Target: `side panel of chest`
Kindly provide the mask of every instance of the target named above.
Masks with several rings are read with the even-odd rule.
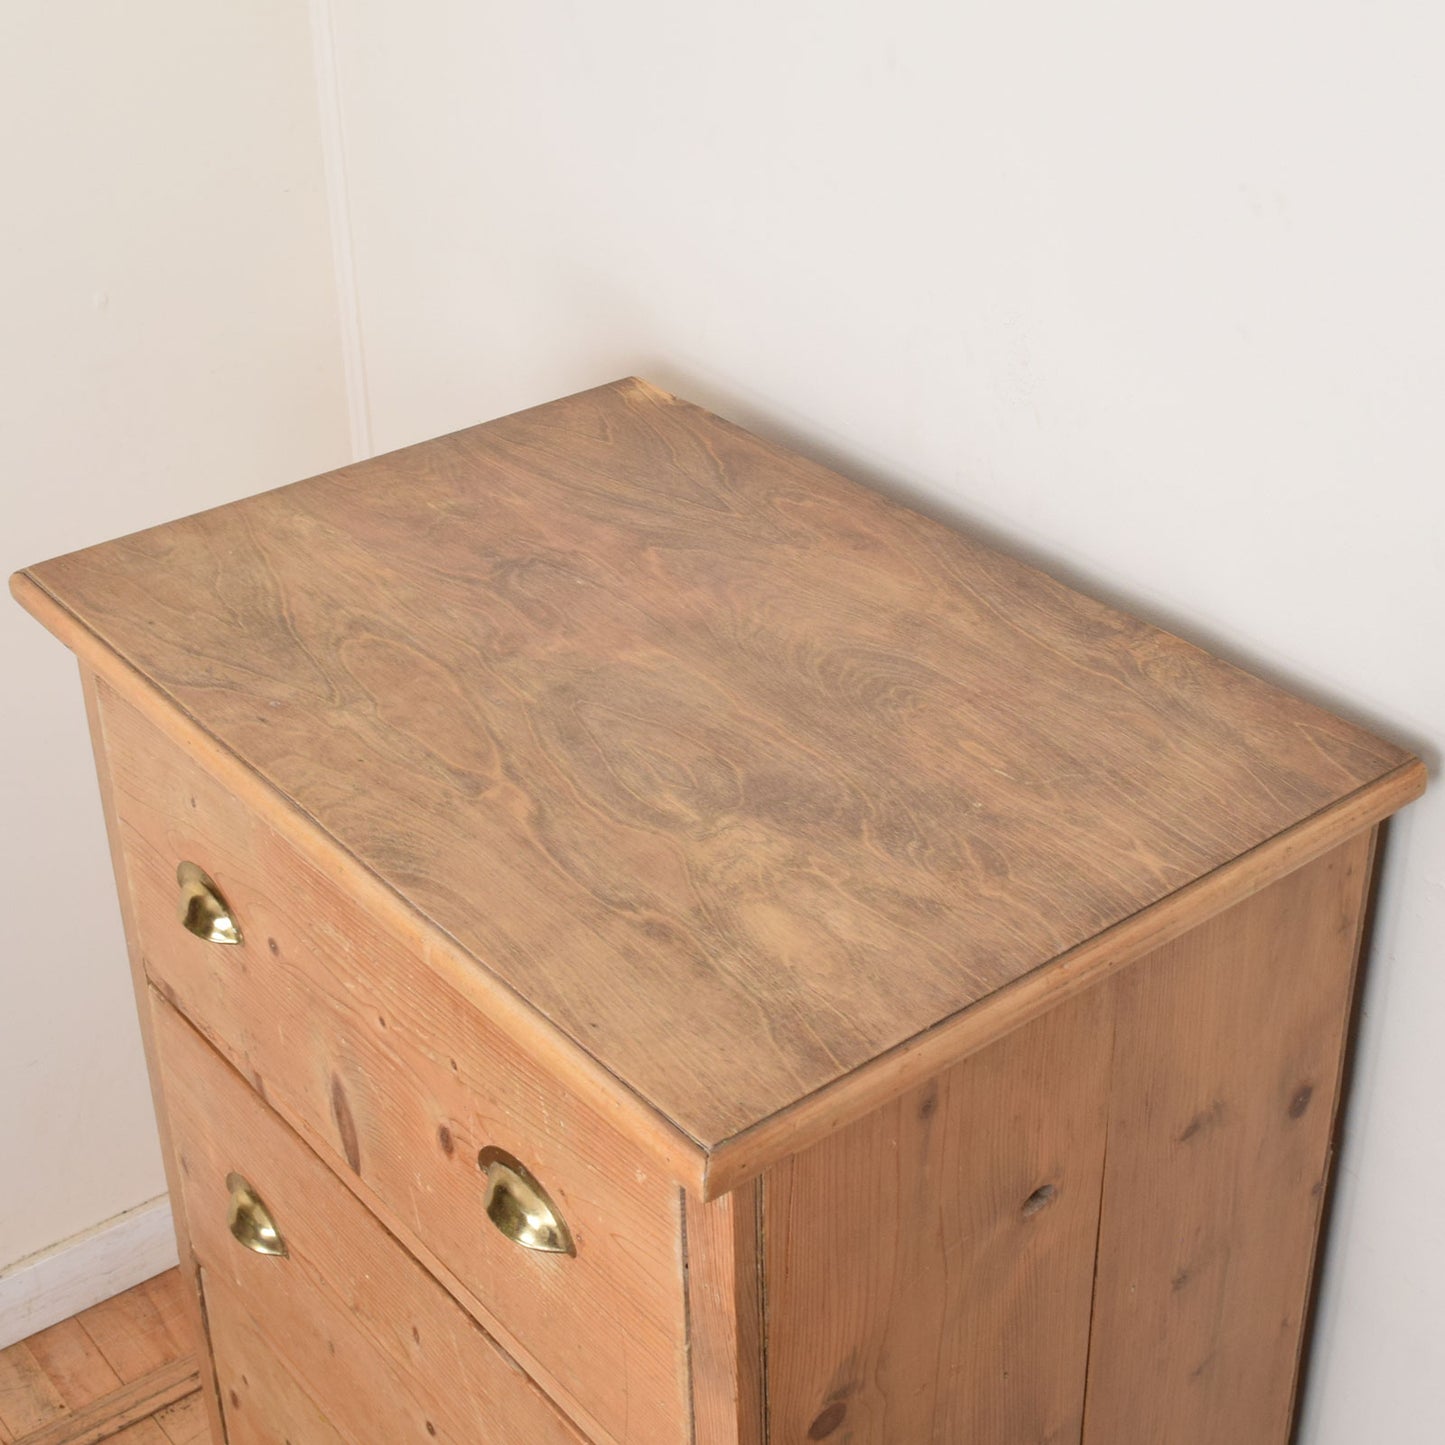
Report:
[[[1099,1445],[1138,1440],[1286,1442],[1288,1435],[1374,842],[1368,831],[763,1176],[761,1209],[762,1301],[751,1329],[765,1340],[766,1439],[846,1445],[1071,1442]]]
[[[998,1445],[1077,1438],[1082,1413],[1111,1051],[1111,997],[1096,989],[1036,1021],[860,1122],[767,1173],[763,1185],[769,1416],[774,1441],[988,1442]]]

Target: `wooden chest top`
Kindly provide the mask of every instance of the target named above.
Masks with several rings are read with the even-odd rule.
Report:
[[[708,1153],[931,1036],[961,1016],[1125,943],[1149,918],[1227,877],[1236,897],[1251,889],[1249,858],[1342,809],[1382,816],[1420,790],[1424,771],[1406,752],[970,539],[633,378],[33,567],[14,582],[22,602],[91,636],[323,833],[633,1093]]]

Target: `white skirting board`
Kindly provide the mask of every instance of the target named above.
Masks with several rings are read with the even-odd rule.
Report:
[[[176,1266],[178,1257],[169,1198],[162,1196],[132,1209],[48,1249],[21,1260],[0,1272],[0,1349]]]

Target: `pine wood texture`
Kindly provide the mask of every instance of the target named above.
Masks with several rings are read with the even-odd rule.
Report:
[[[228,1439],[232,1445],[503,1439],[558,1445],[1040,1445],[1286,1445],[1377,824],[1423,789],[1424,768],[1403,751],[957,533],[633,378],[30,569],[11,580],[16,596],[79,654],[166,1151],[204,1388],[120,1424],[131,1445]],[[125,1403],[135,1319],[124,1317],[96,1366],[65,1336],[0,1364],[0,1445],[67,1445],[86,1417],[65,1391]],[[574,1230],[576,1257],[521,1252],[486,1221],[477,1150],[495,1143],[538,1174]],[[175,867],[200,864],[228,896],[246,941],[225,949],[191,938],[175,920]],[[291,1257],[250,1255],[229,1236],[226,1174],[245,1172],[278,1217]]]
[[[1314,1251],[1339,1099],[1342,1059],[1374,838],[1367,832],[1140,963],[1116,980],[1116,1044],[1084,1445],[1166,1440],[1171,1445],[1216,1445],[1223,1440],[1282,1444],[1288,1438]]]
[[[1419,791],[1424,775],[1406,753],[982,545],[633,379],[34,567],[14,582],[17,595],[126,688],[154,694],[254,773],[253,783],[467,952],[536,1017],[710,1155],[1086,943],[1362,791],[1389,793],[1388,811]]]
[[[22,1341],[0,1352],[0,1430],[4,1430],[7,1443],[15,1438],[31,1434],[66,1410],[64,1398],[28,1348],[27,1342]]]
[[[203,1392],[196,1392],[181,1399],[153,1417],[153,1422],[165,1437],[169,1445],[214,1445],[215,1440],[208,1419]]]
[[[491,1438],[549,1445],[578,1445],[582,1438],[446,1292],[423,1271],[187,1023],[163,1002],[153,998],[154,1031],[163,1079],[167,1084],[187,1225],[205,1278],[207,1307],[218,1291],[243,1308],[315,1406],[352,1445],[411,1439],[474,1445],[480,1429]],[[228,1228],[228,1175],[240,1171],[266,1202],[290,1252],[285,1259],[255,1254],[234,1241]],[[218,1365],[228,1379],[232,1369],[217,1347]]]
[[[151,1437],[165,1445],[202,1445],[209,1440],[181,1272],[173,1270],[0,1351],[0,1441],[7,1445],[91,1445],[120,1438],[137,1439],[128,1428],[147,1421]]]
[[[915,1039],[731,1141],[710,1156],[703,1189],[709,1199],[756,1175],[764,1167],[816,1142],[1001,1037],[1133,965],[1159,947],[1324,854],[1361,830],[1368,830],[1419,793],[1419,776],[1413,767],[1396,774],[1388,784],[1358,792],[1174,894],[1160,904],[1120,923]]]
[[[769,1416],[772,1440],[863,1445],[1058,1442],[1080,1439],[1112,1041],[1111,1001],[1106,990],[1095,990],[1045,1016],[763,1176]],[[1124,1433],[1115,1442],[1156,1439]]]
[[[124,1388],[125,1382],[88,1332],[82,1317],[76,1316],[31,1336],[16,1353],[17,1358],[29,1357],[36,1369],[36,1377],[45,1381],[58,1415],[65,1418]],[[173,1358],[184,1358],[187,1352],[172,1339],[161,1361],[162,1366]]]
[[[202,1431],[206,1430],[195,1356],[186,1356],[140,1377],[133,1384],[120,1387],[81,1410],[52,1421],[48,1426],[24,1438],[24,1445],[91,1445],[120,1433],[130,1424],[153,1420],[156,1428],[169,1439],[176,1433],[205,1440],[205,1433],[196,1436],[195,1416],[200,1414]],[[170,1407],[190,1401],[185,1415],[174,1414]]]
[[[687,1287],[693,1412],[692,1445],[764,1445],[767,1434],[764,1397],[765,1349],[763,1314],[762,1202],[760,1181],[755,1181],[710,1204],[690,1196],[686,1201]]]
[[[408,1240],[433,1251],[483,1309],[482,1319],[555,1395],[616,1440],[648,1444],[678,1437],[687,1418],[686,1345],[678,1190],[640,1151],[517,1048],[486,1014],[429,970],[416,968],[415,954],[101,683],[98,700],[139,948],[151,981],[259,1088],[268,1102]],[[497,1144],[523,1159],[559,1203],[577,1242],[577,1257],[564,1261],[519,1249],[484,1222],[478,1151]],[[198,859],[223,890],[243,928],[243,944],[220,952],[182,929],[175,918],[176,863]]]
[[[219,1365],[228,1445],[350,1445],[347,1439],[334,1426],[276,1352],[278,1342],[272,1337],[270,1343],[223,1281],[206,1280],[208,1312]]]
[[[117,887],[130,971],[170,1197],[178,1198],[179,1178],[169,1136],[168,1114],[152,1037],[143,959],[138,940],[126,859],[123,852],[110,763],[100,712],[99,691],[102,685],[96,675],[82,664],[81,680],[107,836]],[[197,1266],[181,1215],[173,1210],[182,1285],[180,1295],[185,1317],[185,1334],[196,1351],[203,1406],[211,1436],[218,1441],[224,1439],[213,1359],[206,1333]]]

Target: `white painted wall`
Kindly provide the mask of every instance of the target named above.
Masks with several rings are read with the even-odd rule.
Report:
[[[0,555],[5,571],[340,463],[350,455],[314,75],[306,9],[292,0],[77,0],[4,0],[0,13]],[[75,665],[70,655],[7,599],[0,611],[0,653],[7,693],[0,731],[0,1270],[165,1192]],[[0,1329],[30,1305],[24,1280],[57,1274],[47,1261],[0,1278]],[[123,1223],[114,1236],[134,1263],[133,1232]],[[98,1259],[93,1235],[78,1248]]]
[[[1445,724],[1445,350],[1442,11],[1430,0],[1219,0],[1212,4],[780,0],[392,4],[334,0],[371,429],[386,449],[632,371],[989,532],[1072,578],[1380,729],[1437,762]],[[1399,822],[1391,839],[1305,1437],[1313,1445],[1436,1441],[1445,1415],[1445,1132],[1437,1122],[1445,1087],[1445,787]]]

